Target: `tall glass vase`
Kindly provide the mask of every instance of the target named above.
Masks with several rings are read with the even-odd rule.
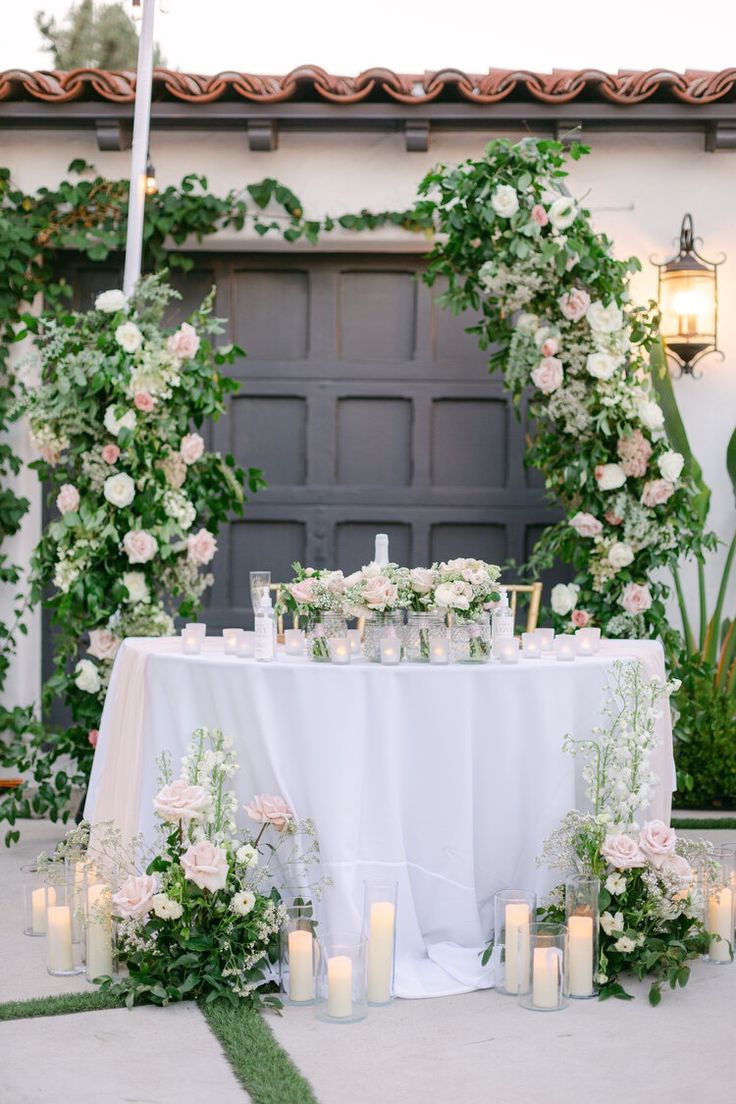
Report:
[[[580,875],[568,879],[565,890],[566,922],[568,930],[568,945],[566,975],[566,992],[571,998],[586,999],[595,996],[597,991],[599,919],[599,904],[600,882],[599,878]]]

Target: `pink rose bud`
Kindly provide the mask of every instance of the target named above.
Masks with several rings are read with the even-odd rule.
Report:
[[[153,397],[146,392],[137,392],[134,397],[134,406],[140,411],[144,413],[149,413],[154,409],[155,401]]]
[[[545,208],[540,204],[535,204],[531,211],[531,220],[541,227],[546,226],[549,220],[548,214]]]
[[[111,465],[115,464],[120,455],[120,447],[114,444],[108,444],[103,447],[101,455],[103,459],[107,464]]]
[[[98,729],[91,729],[88,734],[88,740],[90,744],[93,748],[96,748],[98,740],[99,733]]]

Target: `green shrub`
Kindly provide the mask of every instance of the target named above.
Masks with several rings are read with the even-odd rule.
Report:
[[[679,787],[675,797],[675,805],[682,808],[736,808],[736,697],[715,683],[715,671],[711,665],[689,660],[676,672],[683,684],[672,702],[678,714],[675,724],[675,754]]]

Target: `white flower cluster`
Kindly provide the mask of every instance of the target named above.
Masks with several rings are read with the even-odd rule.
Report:
[[[191,785],[200,786],[208,796],[211,816],[195,825],[193,829],[193,838],[198,839],[206,838],[220,845],[236,833],[235,815],[238,807],[237,797],[228,786],[227,781],[234,776],[238,769],[233,738],[216,729],[199,728],[194,733],[186,754],[182,759],[181,772],[183,778]]]
[[[185,493],[174,491],[167,491],[164,495],[164,513],[174,521],[183,532],[190,529],[196,517],[196,509]]]

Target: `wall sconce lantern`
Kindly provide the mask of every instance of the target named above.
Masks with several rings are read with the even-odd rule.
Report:
[[[710,353],[716,353],[723,361],[723,354],[717,347],[717,267],[725,261],[725,253],[715,262],[707,261],[696,249],[692,216],[688,213],[683,218],[677,255],[661,264],[652,259],[658,270],[658,301],[661,314],[660,331],[668,356],[680,370],[679,375],[688,374],[698,379],[700,374],[694,371],[696,364]]]
[[[147,163],[145,177],[145,194],[148,196],[152,196],[158,193],[158,186],[156,177],[155,168],[152,162],[149,154],[147,159]]]

